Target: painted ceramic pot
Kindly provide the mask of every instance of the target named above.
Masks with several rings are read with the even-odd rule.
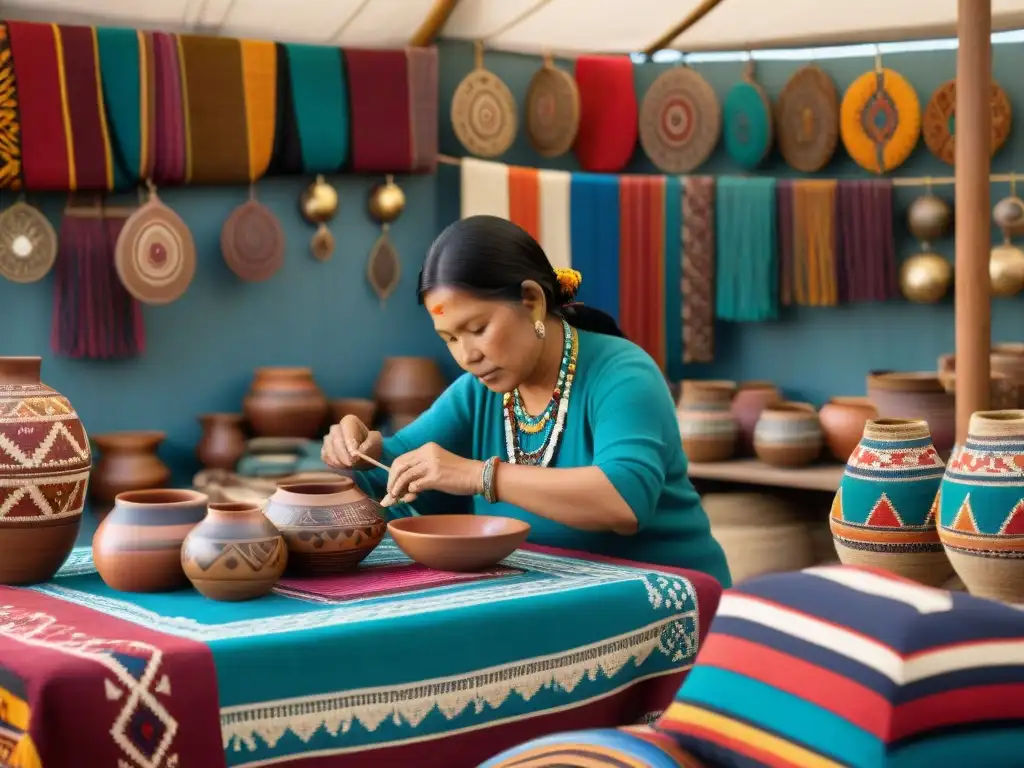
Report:
[[[776,386],[770,382],[752,381],[741,383],[731,402],[730,409],[737,421],[737,456],[754,456],[753,440],[757,421],[766,406],[783,401],[782,397]]]
[[[243,413],[255,436],[276,437],[298,437],[312,439],[320,436],[328,416],[328,405],[326,397],[317,385],[310,368],[265,367],[257,369],[249,391],[243,402]]]
[[[915,372],[903,373],[891,372],[869,375],[867,381],[867,389],[870,400],[877,407],[880,418],[924,419],[928,424],[935,447],[941,457],[948,457],[955,439],[955,397],[947,392],[937,372]]]
[[[0,554],[0,583],[12,585],[35,583],[51,579],[72,550],[80,526],[91,466],[90,443],[79,417],[67,399],[43,383],[40,378],[42,360],[38,357],[0,357]]]
[[[113,589],[126,592],[164,592],[178,589],[189,585],[181,561],[181,548],[186,536],[204,519],[209,498],[205,494],[190,490],[172,489],[149,489],[122,493],[117,496],[114,506],[95,532],[92,546],[94,563],[103,581]]]
[[[823,445],[823,435],[818,415],[813,406],[807,403],[785,401],[767,406],[763,411],[756,425],[754,446],[757,457],[767,464],[784,468],[802,467],[815,461],[821,453]]]
[[[952,576],[952,568],[943,550],[936,526],[937,496],[945,467],[932,442],[927,423],[919,419],[879,419],[866,421],[861,439],[849,458],[840,487],[835,495],[830,514],[830,526],[837,554],[844,564],[868,566],[883,569],[931,586],[941,586]]]
[[[284,572],[287,562],[287,547],[279,531],[265,516],[258,505],[241,502],[209,503],[206,517],[188,535],[183,542],[180,555],[183,571],[196,590],[208,598],[221,601],[242,601],[258,598],[270,593]]]
[[[288,547],[290,569],[299,573],[328,574],[346,571],[354,568],[377,547],[388,529],[379,504],[366,496],[350,478],[340,478],[335,482],[281,483],[266,505],[265,514],[281,533]]]
[[[224,413],[211,413],[200,415],[199,420],[202,430],[202,434],[196,450],[197,458],[206,469],[217,469],[227,471],[234,471],[239,460],[246,452],[246,438],[243,428],[243,418],[242,414]]]
[[[844,396],[831,398],[819,411],[819,418],[823,432],[825,443],[832,457],[845,463],[860,442],[865,425],[870,420],[878,418],[878,411],[867,397],[850,397]]]
[[[166,437],[165,433],[157,431],[136,431],[94,435],[92,439],[101,454],[94,468],[90,489],[93,499],[100,503],[100,511],[105,513],[119,494],[130,491],[162,488],[168,484],[171,474],[169,467],[160,459],[157,453],[159,447]]]
[[[734,458],[737,432],[737,421],[730,409],[730,404],[736,389],[735,383],[730,381],[709,381],[688,380],[683,381],[677,412],[683,448],[689,461],[695,463],[725,461]]]
[[[438,365],[433,359],[424,357],[390,357],[385,360],[375,385],[374,396],[383,411],[389,416],[415,417],[429,408],[433,402],[446,389],[446,383]]]
[[[966,440],[949,461],[941,486],[939,504],[939,535],[949,558],[958,575],[971,593],[978,596],[1011,602],[1024,602],[1024,410],[980,411],[971,416]]]

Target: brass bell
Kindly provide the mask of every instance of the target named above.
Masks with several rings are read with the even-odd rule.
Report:
[[[992,297],[1008,297],[1019,293],[1024,287],[1024,251],[1007,242],[992,249],[989,266],[991,286]]]
[[[300,210],[304,218],[312,224],[322,224],[328,222],[336,215],[339,205],[339,200],[337,191],[334,187],[327,183],[322,175],[318,175],[316,179],[303,193],[300,199]]]
[[[1012,237],[1024,234],[1024,201],[1014,193],[1001,200],[994,206],[992,216],[994,222],[1003,232],[1005,236]]]
[[[901,265],[899,280],[902,293],[909,301],[917,303],[934,303],[944,297],[953,279],[953,268],[949,261],[939,254],[924,251],[909,258]]]
[[[952,209],[946,201],[935,195],[930,193],[921,196],[914,200],[908,210],[908,228],[915,238],[926,243],[934,242],[945,234],[952,219]]]
[[[403,190],[394,182],[393,177],[389,175],[386,179],[385,183],[375,186],[370,192],[368,200],[368,208],[370,216],[379,224],[390,224],[397,220],[404,210],[406,203],[406,197]]]

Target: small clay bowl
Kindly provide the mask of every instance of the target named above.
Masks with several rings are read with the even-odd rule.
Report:
[[[516,550],[526,539],[530,530],[529,524],[512,518],[478,515],[425,515],[394,520],[388,523],[389,532],[400,549],[415,562],[435,570],[464,572],[481,570],[493,566]]]

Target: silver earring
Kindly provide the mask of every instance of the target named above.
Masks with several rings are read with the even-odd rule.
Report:
[[[541,320],[537,320],[534,324],[534,328],[535,334],[537,338],[543,340],[546,335],[546,330],[544,322]]]

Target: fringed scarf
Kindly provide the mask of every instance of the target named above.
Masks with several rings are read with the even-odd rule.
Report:
[[[665,247],[665,188],[664,177],[659,175],[622,175],[620,182],[619,317],[621,327],[626,336],[649,353],[664,371],[665,365],[665,309],[664,305]]]
[[[792,270],[793,297],[796,304],[804,306],[835,306],[839,299],[837,271],[835,214],[836,202],[836,180],[802,180],[793,183],[793,218],[792,241],[793,253]]]
[[[778,316],[778,269],[776,193],[775,179],[720,177],[717,184],[716,203],[717,260],[715,281],[716,289],[716,314],[719,319],[740,322],[755,322],[774,319]]]
[[[779,271],[778,281],[780,302],[782,306],[790,306],[793,302],[793,249],[794,245],[793,218],[793,181],[779,180],[776,185],[777,227],[778,237]]]
[[[583,279],[576,300],[605,311],[617,320],[620,316],[619,295],[620,203],[619,177],[612,175],[581,173],[572,173],[570,193],[570,218],[573,267],[581,272]]]
[[[850,302],[884,301],[898,296],[899,291],[895,253],[891,182],[887,180],[839,181],[837,195],[837,225],[839,245],[838,268],[841,278],[844,300]]]
[[[714,358],[714,286],[715,262],[715,179],[711,177],[690,176],[685,179],[683,203],[683,273],[682,277],[683,295],[683,328],[684,362],[711,362]]]
[[[413,162],[412,152],[413,144],[410,115],[411,97],[407,57],[404,50],[367,50],[349,49],[345,51],[351,92],[352,124],[352,166],[356,172],[386,172],[411,170]]]

